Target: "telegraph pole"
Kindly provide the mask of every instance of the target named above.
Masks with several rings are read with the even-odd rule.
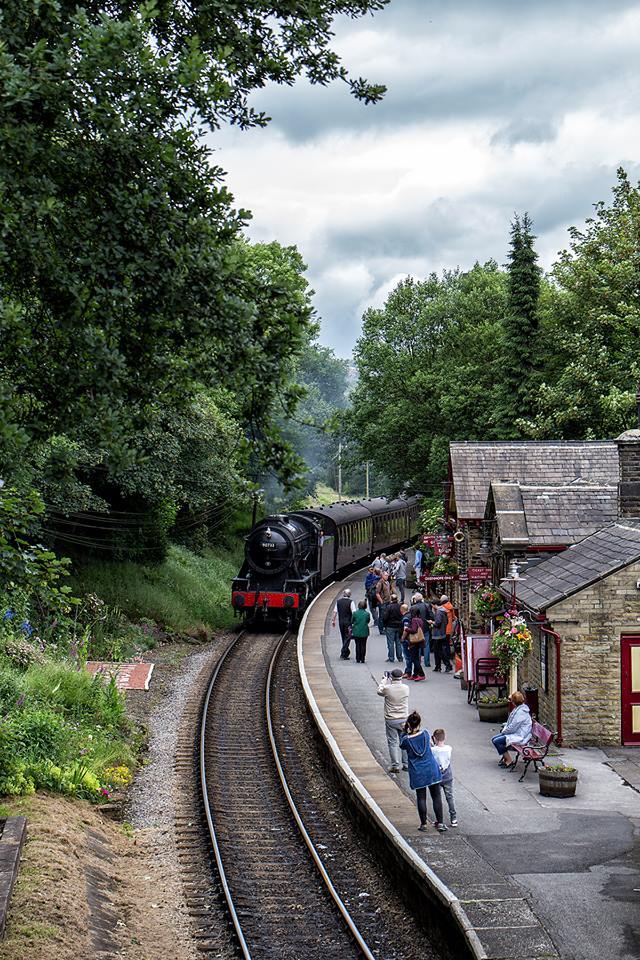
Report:
[[[340,441],[338,451],[338,485],[339,503],[342,499],[342,444]]]
[[[369,472],[370,462],[366,460],[365,465],[365,498],[368,499],[370,494],[369,493]]]

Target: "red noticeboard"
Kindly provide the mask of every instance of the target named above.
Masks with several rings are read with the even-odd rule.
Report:
[[[140,662],[128,663],[116,663],[88,661],[86,665],[88,671],[94,675],[99,673],[109,679],[114,675],[117,688],[121,690],[148,690],[152,672],[154,668],[154,664]]]

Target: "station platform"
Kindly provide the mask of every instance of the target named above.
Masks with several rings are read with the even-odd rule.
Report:
[[[499,728],[480,721],[453,674],[426,672],[426,682],[406,681],[410,689],[410,709],[418,709],[428,730],[443,726],[452,747],[458,826],[443,834],[419,832],[414,793],[409,789],[407,773],[391,774],[383,718],[383,700],[375,692],[385,670],[390,670],[385,639],[372,624],[365,664],[340,660],[340,633],[330,623],[336,599],[347,584],[355,601],[365,597],[362,572],[327,588],[309,609],[299,633],[298,650],[303,685],[320,730],[343,774],[409,864],[422,875],[467,942],[469,956],[492,958],[564,957],[573,960],[639,960],[640,949],[640,795],[614,769],[609,757],[598,749],[554,750],[558,758],[578,768],[580,776],[576,798],[563,800],[541,797],[533,768],[521,784],[515,774],[497,768],[498,757],[489,741]]]

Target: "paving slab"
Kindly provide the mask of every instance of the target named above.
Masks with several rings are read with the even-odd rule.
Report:
[[[333,605],[343,586],[332,586],[313,607],[314,618],[304,641],[304,658],[310,669],[310,683],[317,686],[331,731],[340,715],[334,736],[345,757],[354,750],[354,773],[367,784],[375,804],[380,775],[398,791],[381,793],[380,808],[398,826],[405,840],[459,903],[470,926],[475,929],[484,956],[495,958],[560,956],[569,960],[640,960],[640,750],[554,749],[559,759],[576,766],[581,774],[575,799],[542,798],[533,769],[522,784],[516,775],[499,769],[490,739],[499,727],[481,722],[454,677],[427,670],[427,681],[410,685],[410,708],[419,710],[428,729],[443,726],[453,750],[456,803],[460,827],[443,836],[416,834],[417,816],[406,773],[388,775],[389,760],[383,718],[383,703],[375,691],[384,671],[393,668],[386,660],[386,641],[373,626],[365,664],[341,660],[339,630],[330,626]],[[364,594],[362,573],[348,579],[356,602]],[[516,916],[526,917],[531,923],[513,924]],[[376,782],[371,777],[371,763],[379,771]],[[396,800],[403,795],[410,807]],[[361,752],[365,743],[370,756]],[[489,917],[486,929],[480,921]]]

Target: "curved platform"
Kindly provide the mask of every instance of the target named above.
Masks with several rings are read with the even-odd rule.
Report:
[[[298,657],[300,673],[309,708],[335,768],[357,805],[388,849],[390,873],[412,871],[416,884],[430,908],[426,913],[431,931],[445,957],[471,957],[481,960],[558,957],[557,951],[543,926],[532,911],[522,889],[497,871],[459,833],[452,831],[445,835],[417,832],[418,820],[414,802],[378,761],[362,733],[364,711],[355,709],[334,683],[324,643],[330,632],[329,623],[335,601],[347,583],[353,582],[355,600],[360,592],[361,574],[357,573],[342,583],[329,585],[315,600],[306,612],[298,633]],[[382,702],[368,691],[371,714],[383,730]],[[351,717],[358,713],[360,730]]]

